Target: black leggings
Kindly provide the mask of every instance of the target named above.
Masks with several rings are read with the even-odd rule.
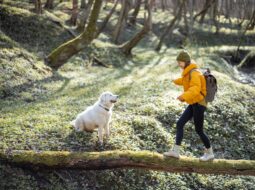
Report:
[[[207,149],[211,147],[210,142],[207,136],[203,131],[204,113],[206,109],[206,107],[197,103],[195,104],[189,105],[185,110],[177,122],[176,144],[177,145],[181,145],[181,144],[183,137],[183,129],[185,124],[193,117],[196,131],[202,141],[204,145]]]

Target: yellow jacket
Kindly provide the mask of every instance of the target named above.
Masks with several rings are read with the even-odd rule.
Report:
[[[206,83],[205,79],[203,75],[200,71],[196,70],[192,71],[190,77],[190,72],[192,69],[196,69],[199,67],[194,63],[192,63],[184,69],[182,73],[182,77],[177,79],[173,81],[176,85],[180,85],[183,86],[184,90],[184,93],[181,95],[184,100],[189,104],[191,104],[203,102],[204,98],[206,95]]]

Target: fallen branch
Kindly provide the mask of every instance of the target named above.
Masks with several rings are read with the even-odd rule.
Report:
[[[161,154],[155,152],[145,151],[122,151],[114,150],[116,151],[93,152],[78,152],[56,151],[44,151],[40,152],[30,151],[2,151],[0,153],[0,159],[24,167],[33,168],[37,168],[72,169],[97,170],[120,168],[141,168],[149,170],[155,170],[171,172],[211,174],[247,175],[255,176],[255,160],[234,160],[216,159],[213,161],[203,162],[196,158],[188,157],[182,157],[179,159],[165,157]]]
[[[98,60],[100,59],[94,56],[92,59],[93,59],[93,61],[99,65],[104,66],[102,67],[110,68],[111,66],[105,63],[100,60]]]

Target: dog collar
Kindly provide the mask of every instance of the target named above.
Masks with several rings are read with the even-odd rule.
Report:
[[[111,111],[109,109],[99,104],[99,106],[107,111]]]

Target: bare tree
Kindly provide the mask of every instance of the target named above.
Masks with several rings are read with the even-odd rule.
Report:
[[[97,36],[102,32],[107,25],[107,23],[108,23],[116,8],[118,4],[119,0],[116,0],[115,4],[114,5],[108,15],[107,15],[102,23],[99,28],[96,35]]]
[[[197,17],[200,16],[200,21],[198,22],[203,23],[204,19],[205,16],[208,11],[212,5],[215,1],[216,0],[206,0],[206,1],[202,10],[194,16],[194,20],[196,20]]]
[[[136,0],[134,12],[133,12],[131,17],[130,20],[130,24],[135,25],[136,23],[136,21],[138,14],[139,13],[142,1],[143,0]]]
[[[215,34],[218,34],[219,32],[219,26],[217,21],[218,9],[218,0],[215,0],[213,4],[212,17],[212,19],[216,29]]]
[[[36,0],[34,1],[35,5],[35,12],[38,14],[42,14],[42,5],[41,0]]]
[[[70,20],[71,25],[75,26],[77,21],[78,11],[78,0],[73,0],[72,3],[72,7],[73,5],[72,10],[72,14]]]
[[[54,0],[47,0],[45,5],[44,8],[49,9],[53,9],[53,6]]]
[[[86,0],[81,0],[81,3],[80,8],[83,9],[86,7]]]
[[[164,40],[167,35],[171,35],[169,34],[172,33],[174,26],[176,21],[181,18],[183,8],[186,0],[182,0],[181,5],[180,5],[177,13],[168,26],[161,36],[160,39],[160,40],[155,50],[158,51],[160,51],[161,48]]]
[[[78,25],[77,29],[80,31],[84,31],[84,29],[86,25],[87,20],[89,16],[92,5],[93,4],[93,0],[89,0],[84,9],[80,10],[82,11],[81,14]]]
[[[251,18],[248,25],[248,30],[253,30],[255,26],[255,9],[252,14]]]
[[[145,15],[145,22],[143,27],[141,31],[136,34],[132,39],[125,43],[121,46],[121,50],[122,50],[124,54],[129,55],[131,55],[131,52],[134,47],[142,40],[151,29],[152,25],[152,13],[151,15],[152,3],[154,1],[150,0],[151,1],[147,2],[147,9],[148,15],[147,20]]]
[[[113,33],[113,41],[117,44],[119,41],[119,37],[123,30],[126,24],[129,11],[131,6],[131,2],[126,0],[121,0],[121,6],[122,4],[121,10],[117,23],[115,27],[115,29]]]
[[[75,38],[66,42],[58,47],[54,50],[46,57],[45,61],[48,65],[54,69],[58,69],[61,66],[71,57],[89,45],[96,35],[96,25],[97,21],[100,11],[102,3],[103,0],[93,0],[92,4],[93,4],[91,12],[89,18],[88,24],[85,29],[84,32]]]

